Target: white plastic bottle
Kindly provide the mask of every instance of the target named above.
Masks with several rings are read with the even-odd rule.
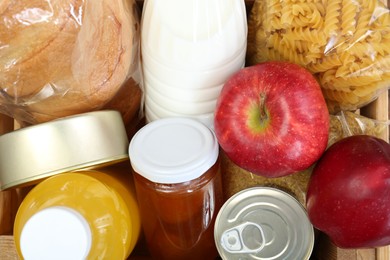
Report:
[[[141,50],[145,89],[145,108],[146,118],[149,122],[163,117],[182,116],[192,117],[200,120],[212,127],[214,108],[221,89],[225,81],[234,73],[245,65],[245,59],[247,39],[247,25],[245,4],[244,0],[145,0],[141,23]]]

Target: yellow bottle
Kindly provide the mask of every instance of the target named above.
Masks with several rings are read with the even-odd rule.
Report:
[[[20,257],[26,259],[126,259],[134,248],[140,235],[140,218],[131,176],[126,165],[121,164],[98,170],[87,170],[58,174],[43,181],[33,188],[25,198],[20,206],[16,216],[14,227],[14,236],[16,248]]]

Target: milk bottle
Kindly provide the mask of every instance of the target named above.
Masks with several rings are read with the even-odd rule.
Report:
[[[148,122],[165,117],[185,116],[197,119],[212,127],[215,105],[221,89],[224,83],[231,75],[244,66],[246,50],[247,25],[245,5],[244,0],[146,0],[144,4],[141,25],[141,50],[145,89],[145,114]]]

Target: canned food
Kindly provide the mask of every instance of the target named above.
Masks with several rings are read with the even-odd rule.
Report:
[[[4,190],[9,188],[34,184],[46,178],[56,174],[87,168],[95,168],[114,163],[128,159],[128,146],[129,142],[124,124],[121,116],[119,112],[112,110],[105,110],[85,113],[66,117],[43,123],[23,128],[0,136],[0,189]]]
[[[216,220],[214,232],[215,242],[219,253],[222,258],[231,260],[238,259],[309,259],[313,249],[314,243],[314,229],[307,216],[305,209],[294,197],[283,191],[274,188],[266,187],[254,187],[240,191],[226,201],[219,212]]]

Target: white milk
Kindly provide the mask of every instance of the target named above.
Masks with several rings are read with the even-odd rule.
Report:
[[[211,111],[213,111],[216,105],[216,98],[209,101],[195,102],[188,102],[170,98],[155,90],[150,86],[147,90],[146,95],[157,102],[161,106],[173,111],[180,111],[180,113],[191,115],[195,115],[199,114],[208,113]]]
[[[214,100],[218,97],[223,86],[223,83],[217,86],[205,88],[195,88],[190,91],[183,85],[175,87],[171,85],[164,84],[152,74],[148,71],[146,67],[144,67],[143,72],[144,72],[145,84],[148,85],[148,88],[152,88],[162,94],[168,96],[173,99],[184,101],[193,102],[202,102],[207,101]]]
[[[196,114],[188,115],[190,114],[185,114],[178,112],[173,112],[166,109],[158,105],[153,99],[148,96],[146,96],[145,107],[145,118],[147,123],[148,123],[161,118],[172,117],[190,117],[198,120],[213,129],[213,124],[209,124],[213,120],[214,114],[212,113]]]
[[[184,116],[207,118],[206,123],[212,127],[213,119],[212,115],[215,108],[215,104],[223,85],[228,78],[244,66],[245,62],[247,27],[245,4],[244,0],[145,0],[141,23],[141,45],[142,63],[145,81],[145,114],[153,115],[150,119],[167,114],[160,111],[152,111],[148,113],[148,88],[152,87],[154,91],[153,99],[157,105],[152,107]],[[167,102],[171,100],[179,100],[183,98],[182,102]],[[182,107],[182,103],[187,103],[188,108]]]

